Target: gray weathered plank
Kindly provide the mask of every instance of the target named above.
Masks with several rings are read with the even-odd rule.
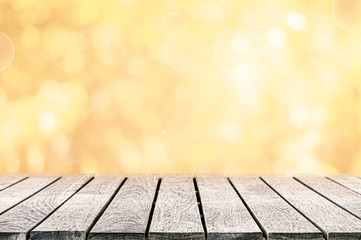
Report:
[[[291,177],[279,175],[280,176],[274,176],[266,175],[261,177],[265,181],[286,200],[315,224],[322,229],[328,240],[355,240],[361,238],[361,220],[350,214],[312,190],[305,186],[301,183]]]
[[[29,176],[25,174],[9,174],[7,175],[0,176],[0,191],[6,188],[23,180]]]
[[[360,194],[361,194],[361,179],[357,177],[344,174],[339,174],[335,175],[331,175],[327,176],[327,178],[340,184]]]
[[[197,184],[204,216],[207,233],[207,239],[211,240],[224,239],[263,239],[262,232],[253,218],[232,186],[226,178],[222,175],[196,174],[196,180]]]
[[[0,215],[0,239],[5,240],[25,240],[31,230],[68,199],[86,183],[93,177],[90,175],[69,175],[60,179],[48,187],[44,189],[35,195],[19,204],[2,215]]]
[[[262,181],[257,177],[253,175],[230,175],[229,178],[251,211],[262,227],[266,235],[268,240],[291,239],[323,239],[322,232],[316,228],[316,227],[285,201]]]
[[[97,177],[85,186],[51,215],[33,230],[30,232],[31,239],[38,240],[45,240],[49,239],[58,240],[64,239],[85,240],[90,229],[93,225],[97,218],[103,211],[107,205],[125,177],[124,175],[102,175],[104,176]]]
[[[322,176],[312,175],[299,175],[294,177],[303,183],[329,200],[333,202],[337,205],[346,210],[350,212],[356,216],[361,219],[361,195],[345,187]]]
[[[45,187],[57,180],[61,175],[38,175],[33,177],[29,178],[1,191],[0,192],[0,215],[6,211],[17,204],[31,196]]]
[[[123,185],[107,208],[89,233],[89,239],[93,240],[128,239],[145,239],[146,230],[157,186],[159,175],[132,175]]]
[[[191,175],[165,175],[162,180],[149,231],[149,240],[170,239],[183,239],[185,240],[190,239],[194,240],[205,239],[205,235],[201,220],[197,202],[193,180]]]

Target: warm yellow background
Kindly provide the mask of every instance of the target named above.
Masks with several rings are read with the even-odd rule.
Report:
[[[275,172],[279,173],[302,172],[331,173],[336,172],[361,173],[361,10],[361,0],[278,0],[211,0],[207,1],[157,0],[0,0],[0,173],[27,172],[31,173],[50,172],[70,173],[75,172],[115,173],[150,172],[168,173],[173,172],[249,172],[256,173]]]

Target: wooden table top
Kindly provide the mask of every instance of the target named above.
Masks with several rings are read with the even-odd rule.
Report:
[[[101,175],[97,177],[88,174],[60,175],[31,175],[0,175],[0,239],[18,240],[23,239],[84,239],[99,240],[122,239],[149,239],[153,240],[164,239],[275,239],[330,239],[344,240],[361,239],[361,178],[342,174],[326,176],[312,175],[264,175],[260,176],[236,174],[227,176],[210,174],[199,174],[194,176],[186,174],[166,175],[161,178],[156,174],[132,175],[128,178],[124,175]]]

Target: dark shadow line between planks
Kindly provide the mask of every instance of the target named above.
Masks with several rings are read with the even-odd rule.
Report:
[[[298,212],[311,223],[322,232],[324,239],[328,240],[327,236],[327,233],[317,224],[308,217],[301,211],[294,206],[285,198],[269,184],[261,177],[259,178],[269,187],[278,195],[287,203]]]
[[[129,178],[124,178],[120,184],[112,195],[108,200],[101,210],[99,212],[92,224],[89,227],[86,232],[86,238],[87,240],[89,236],[89,233],[99,219],[107,208],[114,198],[124,184],[127,180]]]
[[[239,197],[240,199],[243,203],[252,217],[253,219],[261,230],[263,234],[264,239],[267,239],[267,233],[266,231],[260,222],[257,218],[241,195],[232,182],[229,178],[228,176],[227,179]]]
[[[10,210],[23,202],[35,195],[46,188],[50,186],[61,179],[61,177],[57,178],[59,179],[56,179],[52,182],[51,182],[45,186],[34,193],[30,195],[14,205],[5,210],[6,211],[0,212],[0,216],[6,212]],[[10,186],[12,186],[16,184],[16,183],[14,184]]]
[[[145,234],[145,239],[147,240],[149,237],[149,231],[153,216],[153,215],[155,208],[156,203],[159,191],[162,179],[163,178],[159,178],[158,181],[155,192],[150,213],[149,215],[147,224]]]
[[[29,178],[30,177],[26,177],[22,179],[4,188],[0,190],[0,192],[10,187],[14,186],[14,185],[19,183]]]
[[[361,217],[358,216],[353,213],[347,209],[333,201],[333,200],[327,197],[321,193],[320,193],[311,187],[307,185],[300,180],[296,179],[298,178],[293,177],[295,180],[299,182],[303,185],[316,193],[322,197],[329,201],[335,205],[339,207],[350,214],[357,218],[361,220]]]
[[[197,203],[201,220],[203,228],[205,235],[205,239],[209,238],[208,237],[206,225],[204,212],[203,210],[203,206],[201,202],[201,199],[198,187],[196,180],[196,178],[193,178],[194,188],[195,186],[195,192],[197,200]]]
[[[85,186],[95,178],[93,177],[92,177],[86,182],[67,199],[52,211],[40,221],[33,227],[29,230],[27,231],[26,235],[26,239],[29,240],[30,238],[30,234],[33,229],[34,229],[43,222],[59,208],[70,199],[77,193]],[[57,181],[61,179],[60,177]]]
[[[340,185],[345,188],[350,190],[356,193],[361,195],[361,193],[358,192],[340,183],[335,180],[332,179],[326,176],[325,178],[326,178],[331,181]]]

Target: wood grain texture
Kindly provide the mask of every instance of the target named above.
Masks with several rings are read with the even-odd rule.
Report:
[[[339,174],[335,175],[331,175],[327,176],[327,178],[352,190],[360,194],[361,194],[361,179],[357,177],[343,174]]]
[[[333,202],[337,205],[350,212],[356,216],[361,219],[361,195],[345,187],[322,176],[312,175],[299,175],[294,177],[303,183],[329,200]]]
[[[105,175],[96,178],[85,186],[58,209],[43,222],[30,232],[31,239],[38,240],[45,240],[49,239],[58,240],[66,239],[81,240],[86,240],[88,232],[93,225],[97,218],[103,211],[105,207],[111,199],[125,177],[124,175]]]
[[[6,211],[17,204],[31,196],[42,189],[55,181],[59,179],[60,175],[39,175],[29,178],[1,191],[0,192],[0,215]]]
[[[23,180],[29,176],[25,174],[9,174],[7,175],[0,176],[0,191],[6,188]]]
[[[159,175],[132,175],[123,185],[107,208],[91,230],[89,234],[89,239],[94,240],[127,239],[145,239],[147,225],[159,177]]]
[[[182,240],[193,239],[191,240],[205,239],[205,235],[201,220],[197,202],[193,180],[191,175],[167,175],[163,177],[160,187],[149,232],[149,239],[151,240],[184,239]]]
[[[291,177],[285,176],[279,176],[265,175],[261,177],[265,181],[286,200],[303,214],[310,220],[322,229],[328,240],[352,240],[361,239],[361,220],[350,214],[326,199],[317,193]]]
[[[3,240],[11,239],[21,240],[25,240],[30,231],[35,227],[54,211],[93,177],[90,175],[69,175],[60,179],[48,187],[44,189],[30,198],[24,201],[0,216],[0,239]]]
[[[239,193],[262,227],[266,235],[268,240],[293,239],[297,240],[306,239],[317,239],[322,240],[323,238],[322,232],[316,228],[316,227],[285,201],[261,180],[257,177],[253,175],[230,175],[229,178]]]
[[[197,184],[206,225],[207,235],[207,239],[211,240],[224,239],[264,239],[261,231],[257,224],[227,179],[222,175],[197,174],[196,177]]]

